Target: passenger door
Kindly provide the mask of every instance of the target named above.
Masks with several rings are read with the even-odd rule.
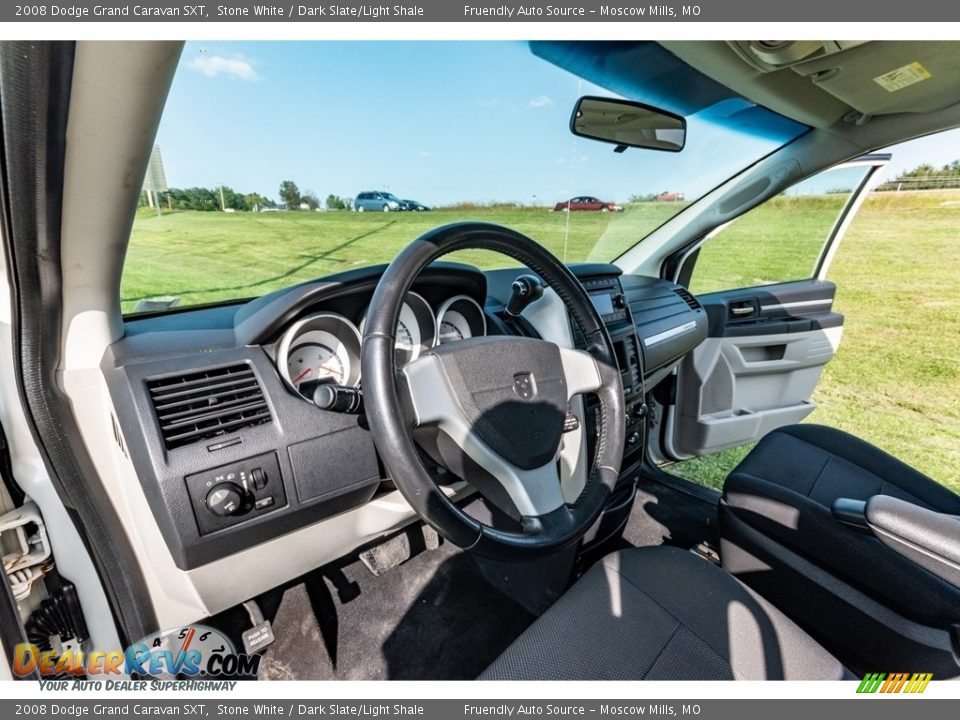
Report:
[[[841,341],[844,317],[833,309],[836,287],[826,276],[839,243],[890,155],[873,155],[846,163],[809,178],[714,231],[678,263],[677,281],[690,289],[704,306],[709,317],[709,337],[682,361],[676,377],[675,404],[668,405],[663,422],[661,452],[666,459],[680,460],[754,442],[773,429],[803,420],[816,408],[811,399],[826,364],[835,356]]]

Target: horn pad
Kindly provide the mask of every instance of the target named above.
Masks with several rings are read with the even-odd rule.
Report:
[[[541,467],[555,458],[560,445],[567,408],[567,387],[559,348],[551,342],[527,338],[506,338],[499,336],[471,338],[435,348],[430,353],[438,358],[451,389],[459,401],[461,411],[478,437],[495,453],[518,468],[527,470]]]

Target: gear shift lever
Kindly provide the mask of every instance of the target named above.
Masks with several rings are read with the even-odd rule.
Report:
[[[512,293],[510,298],[506,305],[506,312],[510,315],[515,317],[519,316],[528,305],[542,297],[544,288],[540,279],[531,275],[521,275],[516,278],[512,284]]]

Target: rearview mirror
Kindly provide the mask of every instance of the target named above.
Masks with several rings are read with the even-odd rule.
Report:
[[[570,125],[573,134],[610,143],[616,145],[615,152],[621,152],[628,147],[633,147],[675,152],[682,150],[685,142],[686,122],[683,117],[640,103],[626,100],[586,96],[579,99],[574,109]]]

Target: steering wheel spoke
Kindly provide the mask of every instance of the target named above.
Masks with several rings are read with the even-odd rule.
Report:
[[[567,386],[568,400],[579,394],[593,393],[601,387],[602,381],[597,359],[585,351],[567,348],[559,348],[565,381]]]

